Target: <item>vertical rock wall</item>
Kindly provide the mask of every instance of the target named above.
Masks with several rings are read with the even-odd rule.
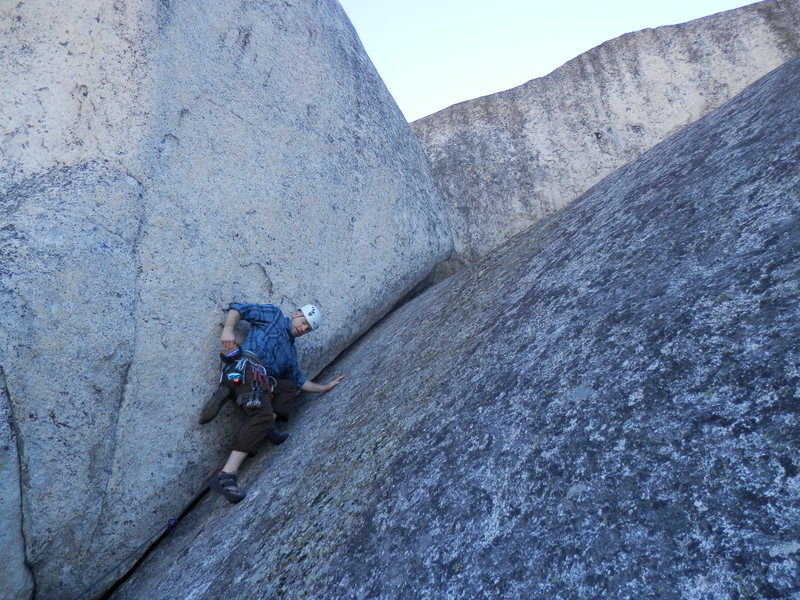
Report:
[[[216,494],[204,498],[112,597],[116,600],[215,600],[219,598],[424,600],[525,599],[701,600],[795,598],[800,587],[800,287],[800,57],[767,75],[730,101],[603,180],[575,202],[396,310],[330,367],[349,376],[339,387],[299,414],[295,437],[243,470],[248,496],[234,507]]]
[[[796,0],[771,0],[675,26],[644,30],[619,37],[578,56],[549,75],[504,92],[461,103],[413,123],[413,129],[423,143],[448,204],[448,214],[453,230],[456,255],[441,271],[444,275],[475,259],[543,217],[563,207],[607,175],[662,140],[726,101],[752,82],[800,52],[800,2]]]
[[[313,376],[429,273],[452,249],[441,199],[420,146],[372,66],[340,6],[333,0],[301,2],[168,2],[160,1],[55,3],[35,0],[0,8],[3,83],[0,96],[5,143],[0,151],[0,357],[12,427],[9,442],[18,448],[22,487],[15,483],[13,461],[3,465],[4,483],[20,488],[22,515],[8,512],[8,531],[24,531],[25,556],[14,559],[30,567],[38,599],[75,598],[116,563],[121,569],[96,585],[97,595],[140,555],[144,544],[203,489],[202,482],[227,452],[239,419],[231,409],[204,429],[195,422],[199,407],[214,387],[222,309],[233,300],[271,302],[288,311],[307,300],[318,304],[326,315],[326,327],[299,342],[304,369]]]
[[[25,562],[25,543],[22,527],[22,505],[20,479],[19,456],[17,449],[17,438],[14,432],[14,425],[10,412],[9,399],[5,384],[5,379],[2,371],[0,371],[0,483],[4,492],[0,500],[0,545],[3,549],[3,560],[0,564],[0,579],[5,594],[11,599],[28,598],[32,589],[32,581],[30,573]]]

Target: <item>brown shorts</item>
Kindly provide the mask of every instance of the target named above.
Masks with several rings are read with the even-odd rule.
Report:
[[[241,427],[234,444],[233,450],[255,455],[258,448],[264,441],[267,430],[274,425],[274,413],[282,417],[287,418],[296,397],[298,389],[293,381],[282,379],[278,379],[271,396],[265,392],[259,395],[261,406],[257,407],[246,406],[244,402],[240,403],[246,419]],[[242,395],[251,394],[251,385],[246,381],[234,387],[234,392],[237,396],[237,404]]]

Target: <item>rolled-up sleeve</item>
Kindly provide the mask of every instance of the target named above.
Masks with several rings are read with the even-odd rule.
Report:
[[[288,374],[290,379],[295,382],[296,386],[299,388],[308,380],[307,377],[302,374],[296,361],[293,361],[286,370]]]
[[[244,303],[234,302],[229,304],[228,310],[236,310],[241,316],[241,318],[253,324],[265,325],[269,323],[269,318],[275,316],[267,312],[264,305],[259,305],[251,303]]]

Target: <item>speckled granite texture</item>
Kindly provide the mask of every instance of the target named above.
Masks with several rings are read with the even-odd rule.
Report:
[[[230,409],[206,429],[197,426],[199,408],[216,387],[223,310],[230,301],[271,302],[287,312],[312,301],[327,315],[327,325],[297,344],[303,369],[312,377],[398,303],[452,250],[442,199],[418,141],[372,65],[344,11],[335,0],[294,1],[28,0],[0,3],[0,369],[10,429],[3,428],[0,439],[16,446],[0,469],[0,487],[10,490],[1,528],[24,538],[2,548],[15,576],[8,581],[0,568],[0,597],[25,600],[33,589],[38,600],[70,600],[123,558],[122,573],[171,514],[179,513],[199,494],[201,480],[229,449],[239,421]]]
[[[614,599],[703,600],[800,597],[800,326],[798,298],[800,283],[800,59],[795,59],[745,90],[741,95],[604,180],[567,209],[512,239],[508,244],[394,312],[331,367],[331,373],[347,373],[347,381],[322,399],[307,402],[291,420],[289,441],[249,464],[242,475],[249,497],[234,507],[215,495],[206,497],[115,594],[114,599],[460,599]]]

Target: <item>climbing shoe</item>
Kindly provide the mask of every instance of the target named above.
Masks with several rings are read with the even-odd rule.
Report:
[[[274,444],[278,445],[284,442],[289,437],[287,433],[282,432],[274,425],[266,431],[266,436],[269,441]]]
[[[245,493],[239,489],[236,477],[236,473],[229,473],[221,471],[212,476],[208,481],[208,486],[214,491],[224,496],[230,503],[237,503],[245,497]]]
[[[209,422],[217,416],[230,393],[230,389],[222,384],[206,402],[201,411],[199,421],[200,424],[204,424]]]

